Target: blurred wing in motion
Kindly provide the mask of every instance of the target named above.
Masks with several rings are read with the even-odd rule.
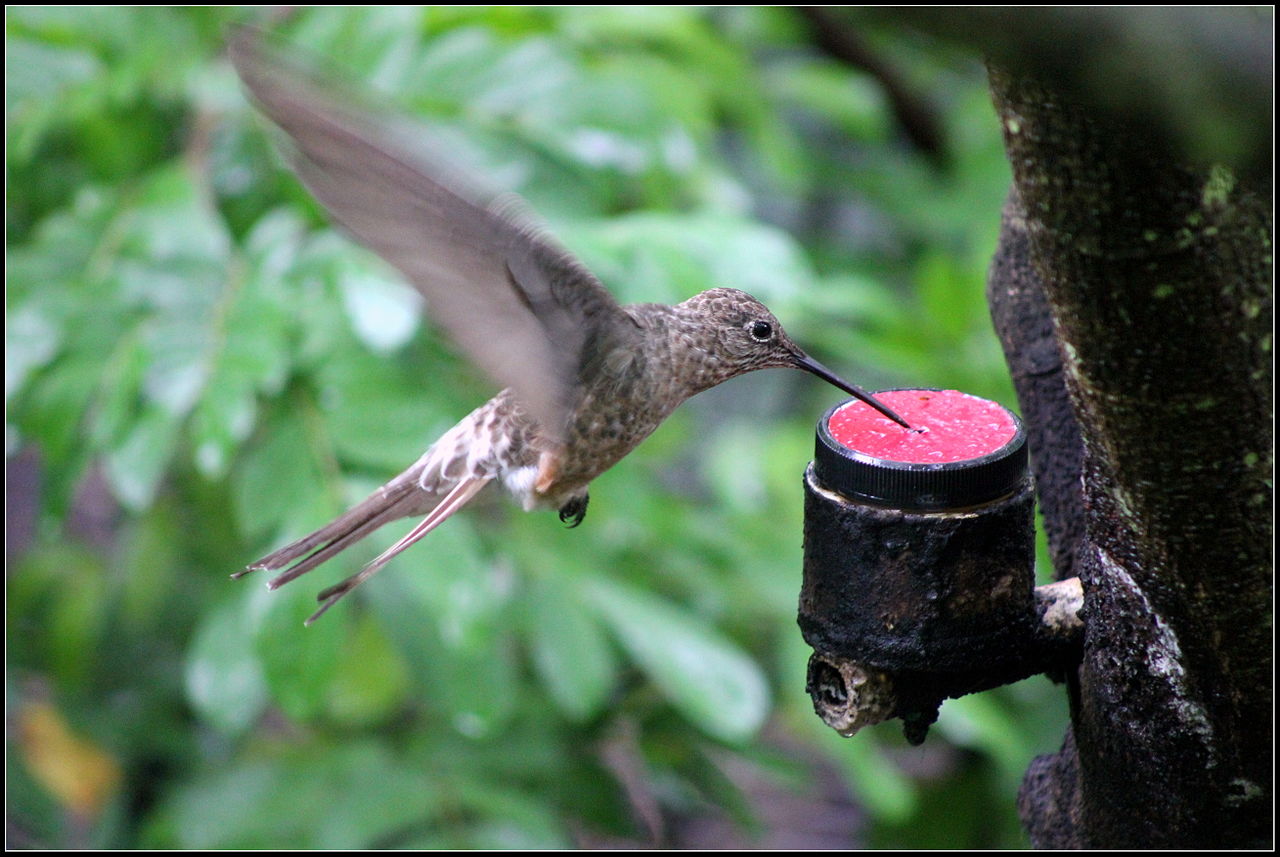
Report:
[[[398,143],[390,124],[371,111],[363,110],[265,46],[260,34],[245,28],[234,37],[230,49],[232,61],[259,108],[291,138],[295,148],[293,168],[334,219],[361,242],[399,270],[427,299],[429,312],[467,356],[503,386],[509,386],[554,442],[562,439],[578,382],[593,370],[590,355],[601,353],[601,345],[636,331],[628,316],[587,268],[538,229],[513,205],[496,205],[416,145]]]

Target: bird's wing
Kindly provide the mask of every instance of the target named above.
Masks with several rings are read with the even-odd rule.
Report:
[[[294,168],[311,192],[347,231],[395,267],[427,298],[429,315],[445,329],[465,354],[501,384],[509,387],[555,441],[563,436],[579,379],[592,372],[589,355],[600,353],[600,338],[625,337],[635,333],[629,318],[590,270],[536,227],[517,207],[470,189],[460,177],[417,146],[398,143],[389,123],[374,112],[360,108],[264,45],[259,33],[244,29],[233,38],[229,51],[235,67],[262,112],[289,135],[295,147]]]

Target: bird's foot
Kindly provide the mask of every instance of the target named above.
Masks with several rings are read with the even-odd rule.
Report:
[[[559,510],[559,517],[560,521],[568,524],[569,528],[577,527],[584,520],[587,510],[589,499],[589,495],[585,492],[568,500]]]

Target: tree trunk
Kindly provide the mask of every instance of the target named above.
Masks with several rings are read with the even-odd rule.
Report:
[[[1227,167],[1186,168],[1151,136],[1122,131],[1029,79],[992,69],[991,82],[1015,178],[988,290],[1033,441],[1042,505],[1059,575],[1079,574],[1084,584],[1086,637],[1083,662],[1069,681],[1073,726],[1059,755],[1036,760],[1024,783],[1019,807],[1035,845],[1050,847],[1268,847],[1271,835],[1272,542],[1271,187],[1241,179]]]

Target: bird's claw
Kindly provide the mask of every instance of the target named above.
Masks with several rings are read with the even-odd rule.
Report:
[[[561,522],[567,523],[569,528],[577,527],[585,518],[590,496],[585,493],[579,497],[575,497],[566,502],[559,510],[559,518]]]

